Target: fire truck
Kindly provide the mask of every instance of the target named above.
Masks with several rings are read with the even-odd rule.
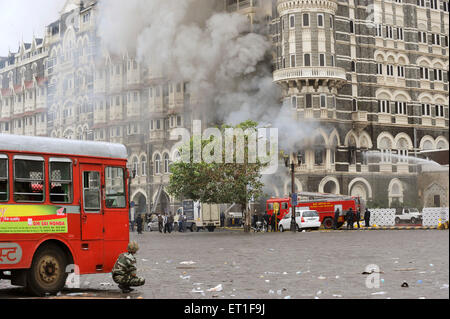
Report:
[[[364,200],[359,197],[354,196],[306,192],[301,192],[297,194],[299,199],[296,206],[306,210],[316,210],[319,214],[321,223],[325,229],[329,229],[333,228],[334,220],[334,213],[338,208],[340,211],[340,216],[338,220],[338,227],[340,228],[344,223],[344,218],[347,211],[351,208],[355,212],[359,210],[364,213],[365,207]],[[279,207],[277,215],[278,223],[287,214],[291,211],[291,199],[288,197],[284,198],[272,198],[267,200],[266,207],[267,212],[271,217],[274,212],[274,208]]]

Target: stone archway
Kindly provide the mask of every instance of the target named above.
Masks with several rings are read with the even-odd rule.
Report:
[[[135,211],[138,213],[143,213],[143,214],[147,213],[148,208],[147,207],[147,199],[145,195],[141,192],[138,192],[133,198],[133,200],[135,204]]]
[[[327,176],[320,182],[319,187],[318,189],[319,193],[338,194],[340,194],[340,186],[339,182],[336,177]]]

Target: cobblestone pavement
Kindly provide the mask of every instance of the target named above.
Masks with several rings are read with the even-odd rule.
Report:
[[[186,299],[225,298],[254,299],[279,298],[306,299],[323,298],[331,299],[362,298],[449,298],[449,231],[426,230],[398,231],[341,231],[293,233],[259,233],[247,235],[240,231],[222,231],[212,232],[162,234],[158,233],[131,234],[131,239],[136,239],[141,247],[138,256],[139,274],[147,279],[146,285],[127,295],[121,294],[109,275],[81,276],[81,289],[65,290],[58,298],[135,298]],[[368,289],[365,284],[367,276],[362,274],[370,264],[378,264],[380,271],[380,288]],[[0,281],[0,298],[21,298],[26,296],[22,289],[13,287],[6,281]],[[211,292],[207,290],[222,285],[222,291]],[[401,288],[402,282],[407,282],[410,288]]]

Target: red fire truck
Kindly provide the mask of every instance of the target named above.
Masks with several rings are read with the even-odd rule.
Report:
[[[110,273],[119,254],[126,251],[129,240],[129,204],[127,188],[127,151],[124,145],[114,144],[7,135],[0,134],[0,279],[11,280],[12,285],[25,286],[33,295],[54,294],[64,287],[68,274],[73,269],[77,275],[104,273]]]
[[[340,215],[338,223],[338,227],[341,227],[344,223],[344,216],[351,207],[355,213],[359,208],[363,214],[365,207],[364,201],[359,197],[340,195],[304,192],[300,192],[298,195],[299,200],[296,207],[301,207],[308,210],[314,210],[318,212],[320,216],[320,220],[325,229],[329,229],[333,228],[335,210],[340,209]],[[287,214],[291,211],[291,198],[272,198],[266,201],[266,209],[269,215],[274,214],[274,206],[278,203],[279,211],[277,216],[279,221]]]

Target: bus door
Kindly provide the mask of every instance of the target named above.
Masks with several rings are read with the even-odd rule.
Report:
[[[95,240],[103,240],[103,235],[104,222],[103,219],[102,194],[102,165],[81,164],[82,198],[81,212],[82,236],[82,241]]]

